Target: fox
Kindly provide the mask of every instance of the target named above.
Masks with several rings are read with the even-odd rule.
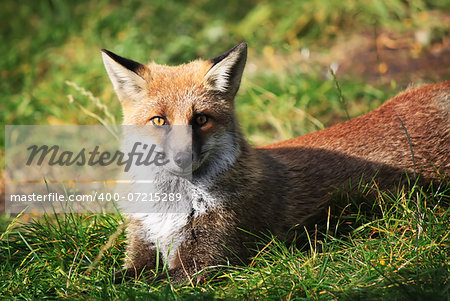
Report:
[[[252,234],[269,233],[281,238],[294,228],[317,223],[320,216],[325,214],[333,190],[364,178],[369,181],[375,177],[378,187],[389,189],[405,180],[405,174],[418,174],[423,182],[440,181],[448,178],[450,170],[450,81],[426,85],[404,91],[369,113],[319,131],[261,147],[253,147],[247,141],[239,125],[239,119],[235,111],[235,99],[238,92],[247,58],[247,44],[243,42],[211,60],[196,60],[177,66],[160,65],[154,62],[145,65],[102,49],[102,56],[105,68],[122,107],[124,125],[145,125],[165,130],[155,134],[161,142],[171,133],[171,128],[177,125],[190,127],[189,139],[178,139],[167,153],[168,163],[160,174],[161,178],[174,184],[185,196],[182,201],[183,210],[175,212],[161,211],[157,213],[129,214],[126,227],[127,245],[123,269],[116,276],[119,282],[125,277],[136,278],[142,273],[153,271],[164,262],[168,270],[164,276],[153,273],[155,278],[168,277],[175,283],[203,281],[208,268],[226,264],[239,265],[248,263],[255,251],[251,246],[259,240]],[[161,185],[155,188],[163,193],[168,186]],[[187,169],[191,176],[184,177]]]

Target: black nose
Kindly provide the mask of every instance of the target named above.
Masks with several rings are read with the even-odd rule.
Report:
[[[184,169],[189,166],[192,162],[192,154],[189,152],[178,152],[174,158],[174,162],[181,168]]]

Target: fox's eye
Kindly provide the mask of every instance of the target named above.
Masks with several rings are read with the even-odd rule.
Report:
[[[156,117],[151,118],[151,121],[154,126],[159,127],[166,125],[166,121],[165,118],[158,116],[154,116]]]
[[[200,114],[202,115],[198,115],[195,119],[195,123],[200,126],[201,126],[205,125],[208,121],[208,117],[206,115]]]

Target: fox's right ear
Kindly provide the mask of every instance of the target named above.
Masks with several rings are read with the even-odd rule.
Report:
[[[102,56],[105,68],[113,85],[115,91],[120,101],[123,103],[131,101],[136,102],[145,98],[146,84],[144,77],[147,67],[137,62],[119,56],[105,49],[102,49]]]

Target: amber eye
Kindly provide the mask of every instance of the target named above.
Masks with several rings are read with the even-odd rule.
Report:
[[[208,121],[208,117],[206,115],[200,114],[202,115],[198,115],[195,119],[195,123],[200,126],[201,126],[205,125]]]
[[[159,127],[166,125],[166,121],[165,118],[158,116],[154,116],[156,117],[151,118],[151,121],[154,126]]]

